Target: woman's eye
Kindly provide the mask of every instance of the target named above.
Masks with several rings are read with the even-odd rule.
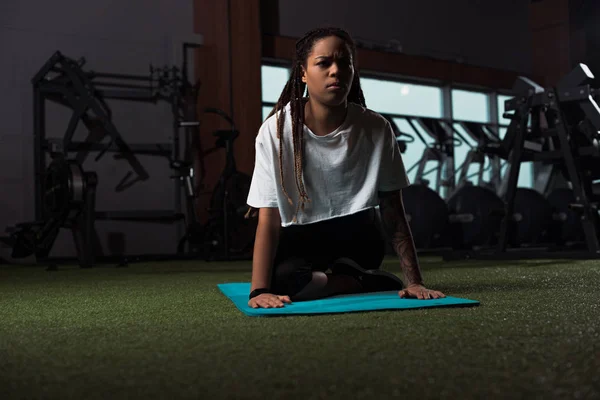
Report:
[[[341,59],[337,61],[338,66],[344,68],[350,67],[351,65],[351,60],[347,59]],[[315,65],[325,67],[331,65],[331,62],[329,61],[320,61]]]

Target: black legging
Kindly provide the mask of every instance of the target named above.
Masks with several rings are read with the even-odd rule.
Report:
[[[378,269],[383,259],[385,250],[385,243],[375,209],[372,208],[355,214],[306,225],[295,225],[281,229],[279,243],[273,266],[271,282],[271,293],[294,296],[311,281],[313,271],[325,271],[332,266],[333,262],[342,257],[351,259],[365,269]]]

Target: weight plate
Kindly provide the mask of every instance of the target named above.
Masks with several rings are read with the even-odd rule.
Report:
[[[549,234],[549,239],[556,244],[564,244],[567,242],[579,242],[584,240],[583,228],[581,222],[580,216],[577,212],[570,209],[569,204],[575,203],[575,197],[572,189],[564,188],[554,189],[548,196],[547,199],[552,209],[551,226]]]
[[[552,207],[546,198],[536,190],[528,188],[517,188],[514,201],[513,212],[514,231],[509,239],[510,243],[514,245],[533,244],[538,244],[543,242],[545,235],[550,227],[552,219]]]
[[[48,216],[57,217],[69,212],[73,208],[78,206],[83,200],[84,193],[84,180],[83,171],[80,166],[76,161],[57,158],[52,161],[45,172],[44,183],[44,191],[43,200],[44,210]]]
[[[405,210],[409,223],[415,244],[418,249],[425,249],[439,247],[443,246],[443,242],[444,234],[447,228],[448,220],[448,209],[446,204],[439,194],[427,186],[415,184],[403,189],[402,194]]]
[[[491,190],[483,187],[475,186],[463,186],[454,193],[448,200],[448,208],[450,216],[459,220],[450,224],[450,228],[452,244],[453,248],[471,248],[474,246],[488,246],[494,244],[497,240],[501,225],[504,202]]]

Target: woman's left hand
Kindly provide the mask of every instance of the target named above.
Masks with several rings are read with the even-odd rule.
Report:
[[[416,298],[421,300],[442,298],[446,297],[442,292],[428,289],[421,285],[410,285],[404,289],[399,291],[400,298]]]

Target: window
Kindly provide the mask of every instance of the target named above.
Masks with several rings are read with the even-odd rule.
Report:
[[[409,179],[409,182],[414,183],[418,167],[418,163],[422,159],[424,150],[428,147],[419,137],[409,123],[405,118],[393,118],[393,121],[401,132],[408,135],[414,139],[413,141],[407,144],[407,150],[402,155],[403,162]],[[423,178],[430,180],[430,187],[434,186],[435,173],[424,174]],[[431,169],[432,165],[426,165],[426,172]],[[418,129],[421,128],[416,124],[412,124]],[[426,138],[420,130],[420,132],[422,137]]]
[[[442,117],[442,89],[438,87],[432,86],[412,84],[361,77],[361,86],[364,94],[367,107],[377,112],[384,113],[440,118]]]
[[[273,107],[267,106],[263,106],[262,109],[262,113],[263,121],[265,121],[270,113],[272,111]]]
[[[461,143],[454,146],[455,168],[455,182],[458,183],[463,164],[465,163],[468,152],[477,147],[477,141],[467,133],[460,123],[455,123],[454,128],[461,134],[457,138]],[[477,184],[478,174],[481,168],[485,169],[482,176],[483,181],[489,182],[491,178],[491,167],[489,159],[486,156],[484,165],[472,163],[469,167],[467,173],[467,180],[472,182],[473,184]]]
[[[488,95],[484,93],[457,89],[453,89],[451,93],[452,99],[452,115],[454,120],[486,123],[490,121],[489,110]],[[460,173],[469,151],[477,146],[477,141],[468,134],[459,123],[454,123],[454,129],[459,132],[458,139],[463,143],[454,147],[455,168],[455,178],[457,184],[460,177]],[[478,173],[481,167],[484,169],[482,179],[486,182],[490,180],[491,173],[489,160],[487,158],[484,165],[474,164],[469,165],[467,175],[467,180],[477,185]]]
[[[415,139],[409,143],[403,157],[408,176],[411,182],[415,181],[418,162],[422,159],[424,150],[435,141],[412,117],[413,125],[403,116],[437,118],[443,118],[444,112],[443,88],[439,86],[410,83],[381,79],[362,75],[360,80],[365,99],[368,108],[383,114],[388,114],[401,132],[405,133]],[[489,123],[492,119],[490,113],[490,101],[492,97],[485,92],[460,89],[451,89],[452,105],[452,119],[456,121],[467,121],[481,123]],[[289,77],[290,69],[282,66],[263,65],[261,69],[262,83],[262,116],[264,121],[277,101]],[[454,151],[455,177],[459,177],[459,168],[463,164],[470,149],[478,144],[467,134],[459,123],[454,123],[454,127],[465,137],[464,143],[455,147]],[[503,118],[504,102],[513,97],[501,94],[496,96],[499,126],[490,127],[503,138],[510,123],[509,119]],[[520,170],[518,187],[533,187],[533,163],[522,163]],[[430,187],[436,187],[436,162],[429,162],[425,169],[424,178],[430,181]],[[472,164],[469,168],[468,179],[475,183],[480,165]],[[483,181],[489,181],[491,177],[489,160],[485,160]]]
[[[477,122],[486,123],[490,121],[489,112],[488,95],[484,93],[456,89],[452,89],[452,111],[453,119],[457,120]]]
[[[276,103],[277,102],[286,83],[289,78],[289,69],[282,67],[263,65],[261,69],[262,102]]]

